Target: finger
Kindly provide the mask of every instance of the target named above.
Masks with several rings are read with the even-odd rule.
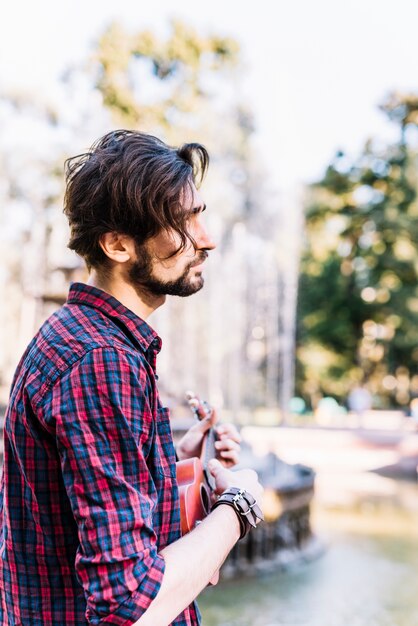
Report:
[[[223,424],[216,426],[216,431],[220,439],[227,437],[239,442],[243,439],[234,424],[226,423],[228,424]]]
[[[213,426],[215,425],[218,420],[218,416],[216,410],[212,409],[210,409],[209,413],[200,421],[203,422],[208,422]]]
[[[222,466],[227,470],[232,470],[236,464],[236,463],[227,459],[222,459],[221,462]]]
[[[215,408],[214,410],[212,407],[210,414],[210,418],[213,426],[214,425],[218,422],[219,417],[217,412]]]
[[[238,464],[239,462],[239,454],[235,451],[231,450],[227,450],[225,451],[221,451],[219,454],[219,459],[222,464],[226,467],[230,467]]]
[[[218,459],[210,459],[207,466],[212,475],[216,478],[215,479],[219,476],[221,472],[223,472],[225,468],[222,465]]]
[[[189,430],[189,432],[198,433],[204,434],[206,432],[212,427],[216,420],[216,415],[212,411],[208,416],[201,420],[195,423]]]
[[[229,439],[225,439],[218,441],[215,442],[215,448],[220,451],[223,450],[232,450],[239,451],[241,447],[238,443],[228,438]]]
[[[219,495],[226,489],[230,483],[230,471],[231,470],[227,469],[228,465],[228,461],[222,463],[217,459],[211,459],[208,464],[208,468],[211,473],[214,477],[216,483],[216,487],[215,492]]]

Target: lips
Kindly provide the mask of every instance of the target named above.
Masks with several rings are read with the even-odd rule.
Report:
[[[195,267],[201,265],[206,259],[208,255],[207,253],[202,253],[198,259],[190,264],[190,267]]]

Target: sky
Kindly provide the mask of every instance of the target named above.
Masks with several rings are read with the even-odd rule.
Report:
[[[65,66],[84,58],[100,33],[110,21],[115,19],[135,30],[148,27],[163,31],[170,17],[179,17],[203,31],[233,36],[240,42],[243,61],[243,97],[254,111],[257,130],[257,148],[269,164],[269,175],[278,188],[284,189],[319,178],[336,150],[343,149],[354,156],[369,137],[394,138],[394,130],[376,107],[390,90],[418,91],[418,39],[417,35],[418,3],[414,0],[297,0],[257,0],[215,0],[199,4],[190,0],[142,2],[138,0],[62,0],[55,2],[48,0],[15,0],[3,8],[0,26],[0,89],[11,85],[30,90],[48,90]]]

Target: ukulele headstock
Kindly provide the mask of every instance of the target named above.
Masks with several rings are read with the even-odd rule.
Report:
[[[207,401],[202,400],[195,393],[191,391],[187,391],[185,395],[187,402],[193,413],[196,418],[200,421],[204,419],[209,416],[212,412],[212,408]]]

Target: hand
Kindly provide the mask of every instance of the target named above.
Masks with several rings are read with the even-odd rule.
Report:
[[[217,434],[217,440],[215,443],[216,453],[216,457],[225,468],[230,468],[239,463],[240,445],[241,437],[235,425],[228,423],[216,426],[214,427]]]
[[[204,434],[217,422],[217,415],[215,410],[212,410],[208,417],[196,422],[185,434],[180,440],[176,446],[176,450],[179,460],[183,460],[194,457],[199,457],[201,453],[202,442]]]
[[[255,499],[260,507],[261,509],[262,497],[264,489],[259,481],[257,473],[251,469],[246,469],[234,471],[224,468],[218,460],[213,459],[208,463],[208,468],[215,479],[216,485],[216,492],[219,496],[227,489],[231,487],[236,487],[247,490]]]
[[[216,453],[216,457],[221,462],[223,466],[228,468],[236,465],[239,461],[240,444],[241,438],[236,428],[232,423],[216,425],[218,417],[216,411],[212,410],[211,414],[207,417],[196,423],[190,428],[177,444],[176,450],[179,460],[183,460],[194,457],[199,457],[201,453],[202,442],[205,433],[213,426],[219,439],[215,442]]]

